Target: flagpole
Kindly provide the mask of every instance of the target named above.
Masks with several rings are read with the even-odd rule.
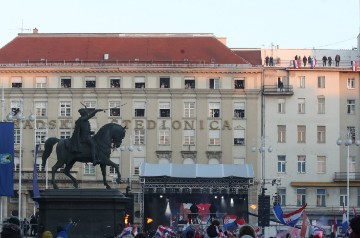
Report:
[[[2,112],[1,121],[4,122],[4,99],[5,101],[4,96],[4,86],[2,83],[2,93],[1,104],[2,110],[1,108]],[[3,198],[4,197],[0,196],[0,222],[2,226],[3,216]]]

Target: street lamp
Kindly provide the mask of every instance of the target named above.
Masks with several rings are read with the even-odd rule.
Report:
[[[350,155],[350,147],[353,143],[351,132],[351,131],[348,127],[347,131],[346,138],[344,141],[340,138],[337,139],[336,144],[339,146],[343,144],[344,145],[347,147],[347,201],[346,199],[347,205],[347,219],[349,222],[349,206],[350,198],[349,200],[350,192],[350,180],[349,173]],[[358,139],[354,141],[355,143],[355,145],[359,146],[360,144],[360,140]]]
[[[23,123],[25,120],[25,116],[23,115],[22,108],[23,108],[22,101],[20,101],[20,106],[19,110],[16,113],[12,111],[7,116],[7,120],[12,122],[15,118],[20,123],[19,128],[20,126],[19,151],[19,170],[18,189],[18,217],[19,221],[21,221],[22,201],[22,195],[21,197],[22,191],[22,153],[23,133]],[[33,121],[34,117],[30,115],[28,120]]]
[[[260,144],[261,143],[259,148],[258,150],[260,154],[261,152],[261,158],[262,162],[261,171],[262,189],[264,188],[265,182],[265,154],[266,150],[270,153],[274,150],[273,149],[271,145],[266,149],[266,146],[265,138],[263,135],[261,138]],[[256,152],[256,147],[255,145],[251,147],[251,151],[253,152]],[[263,190],[262,192],[264,192]]]

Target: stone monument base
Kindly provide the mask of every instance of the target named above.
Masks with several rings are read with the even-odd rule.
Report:
[[[42,191],[39,198],[34,198],[39,204],[38,237],[41,237],[42,232],[46,230],[50,230],[55,238],[57,226],[65,227],[68,224],[70,219],[77,223],[71,227],[68,233],[69,237],[84,238],[95,238],[104,237],[105,234],[109,236],[116,234],[123,229],[124,225],[125,208],[130,199],[124,196],[119,190],[107,189],[57,189],[55,190],[48,190]]]

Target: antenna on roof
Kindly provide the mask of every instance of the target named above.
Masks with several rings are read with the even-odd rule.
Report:
[[[20,33],[23,33],[25,31],[30,31],[33,29],[24,28],[23,24],[23,20],[22,18],[21,28],[11,29],[12,30],[20,30]]]

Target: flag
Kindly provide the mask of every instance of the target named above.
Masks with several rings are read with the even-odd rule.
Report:
[[[358,62],[356,61],[351,61],[352,69],[352,71],[357,71],[358,69]]]
[[[278,220],[281,223],[288,226],[294,227],[297,223],[307,205],[306,203],[302,208],[295,210],[295,211],[288,214],[283,214],[280,204],[276,204],[273,208],[273,212],[275,216]]]
[[[300,233],[300,237],[308,237],[308,228],[310,224],[310,222],[305,211],[303,213],[303,219]]]
[[[160,227],[159,225],[155,234],[157,236],[163,236],[167,233],[169,233],[173,232],[172,228],[165,226],[160,225]]]
[[[346,213],[344,206],[343,204],[343,210],[342,223],[342,227],[341,234],[345,234],[347,231],[349,227],[349,225]]]
[[[315,68],[316,66],[316,59],[317,58],[313,57],[311,59],[311,68]]]
[[[298,68],[298,61],[296,60],[292,60],[293,66],[294,68]]]
[[[118,238],[121,238],[127,235],[131,235],[132,229],[132,227],[128,224],[118,236]]]
[[[246,222],[244,218],[240,218],[235,222],[239,225],[244,225]]]
[[[14,173],[13,175],[14,167],[14,122],[0,122],[0,132],[1,130],[0,137],[0,196],[14,196]]]
[[[334,223],[332,231],[336,234],[335,235],[337,234],[337,223],[336,216],[334,213]]]
[[[262,232],[261,228],[259,227],[258,226],[255,230],[256,235],[257,237],[261,237],[263,235]]]
[[[39,148],[39,144],[38,143],[35,147],[34,158],[33,175],[33,182],[32,180],[33,186],[33,197],[36,198],[40,197],[39,186],[38,187],[37,172],[37,167],[36,169],[37,161],[37,156]],[[39,203],[35,202],[36,205],[39,205],[37,204]]]
[[[135,236],[139,233],[138,232],[137,226],[134,226],[132,229],[132,235]]]
[[[227,224],[235,222],[237,218],[237,217],[238,216],[229,214],[225,216],[223,222],[225,224]]]

